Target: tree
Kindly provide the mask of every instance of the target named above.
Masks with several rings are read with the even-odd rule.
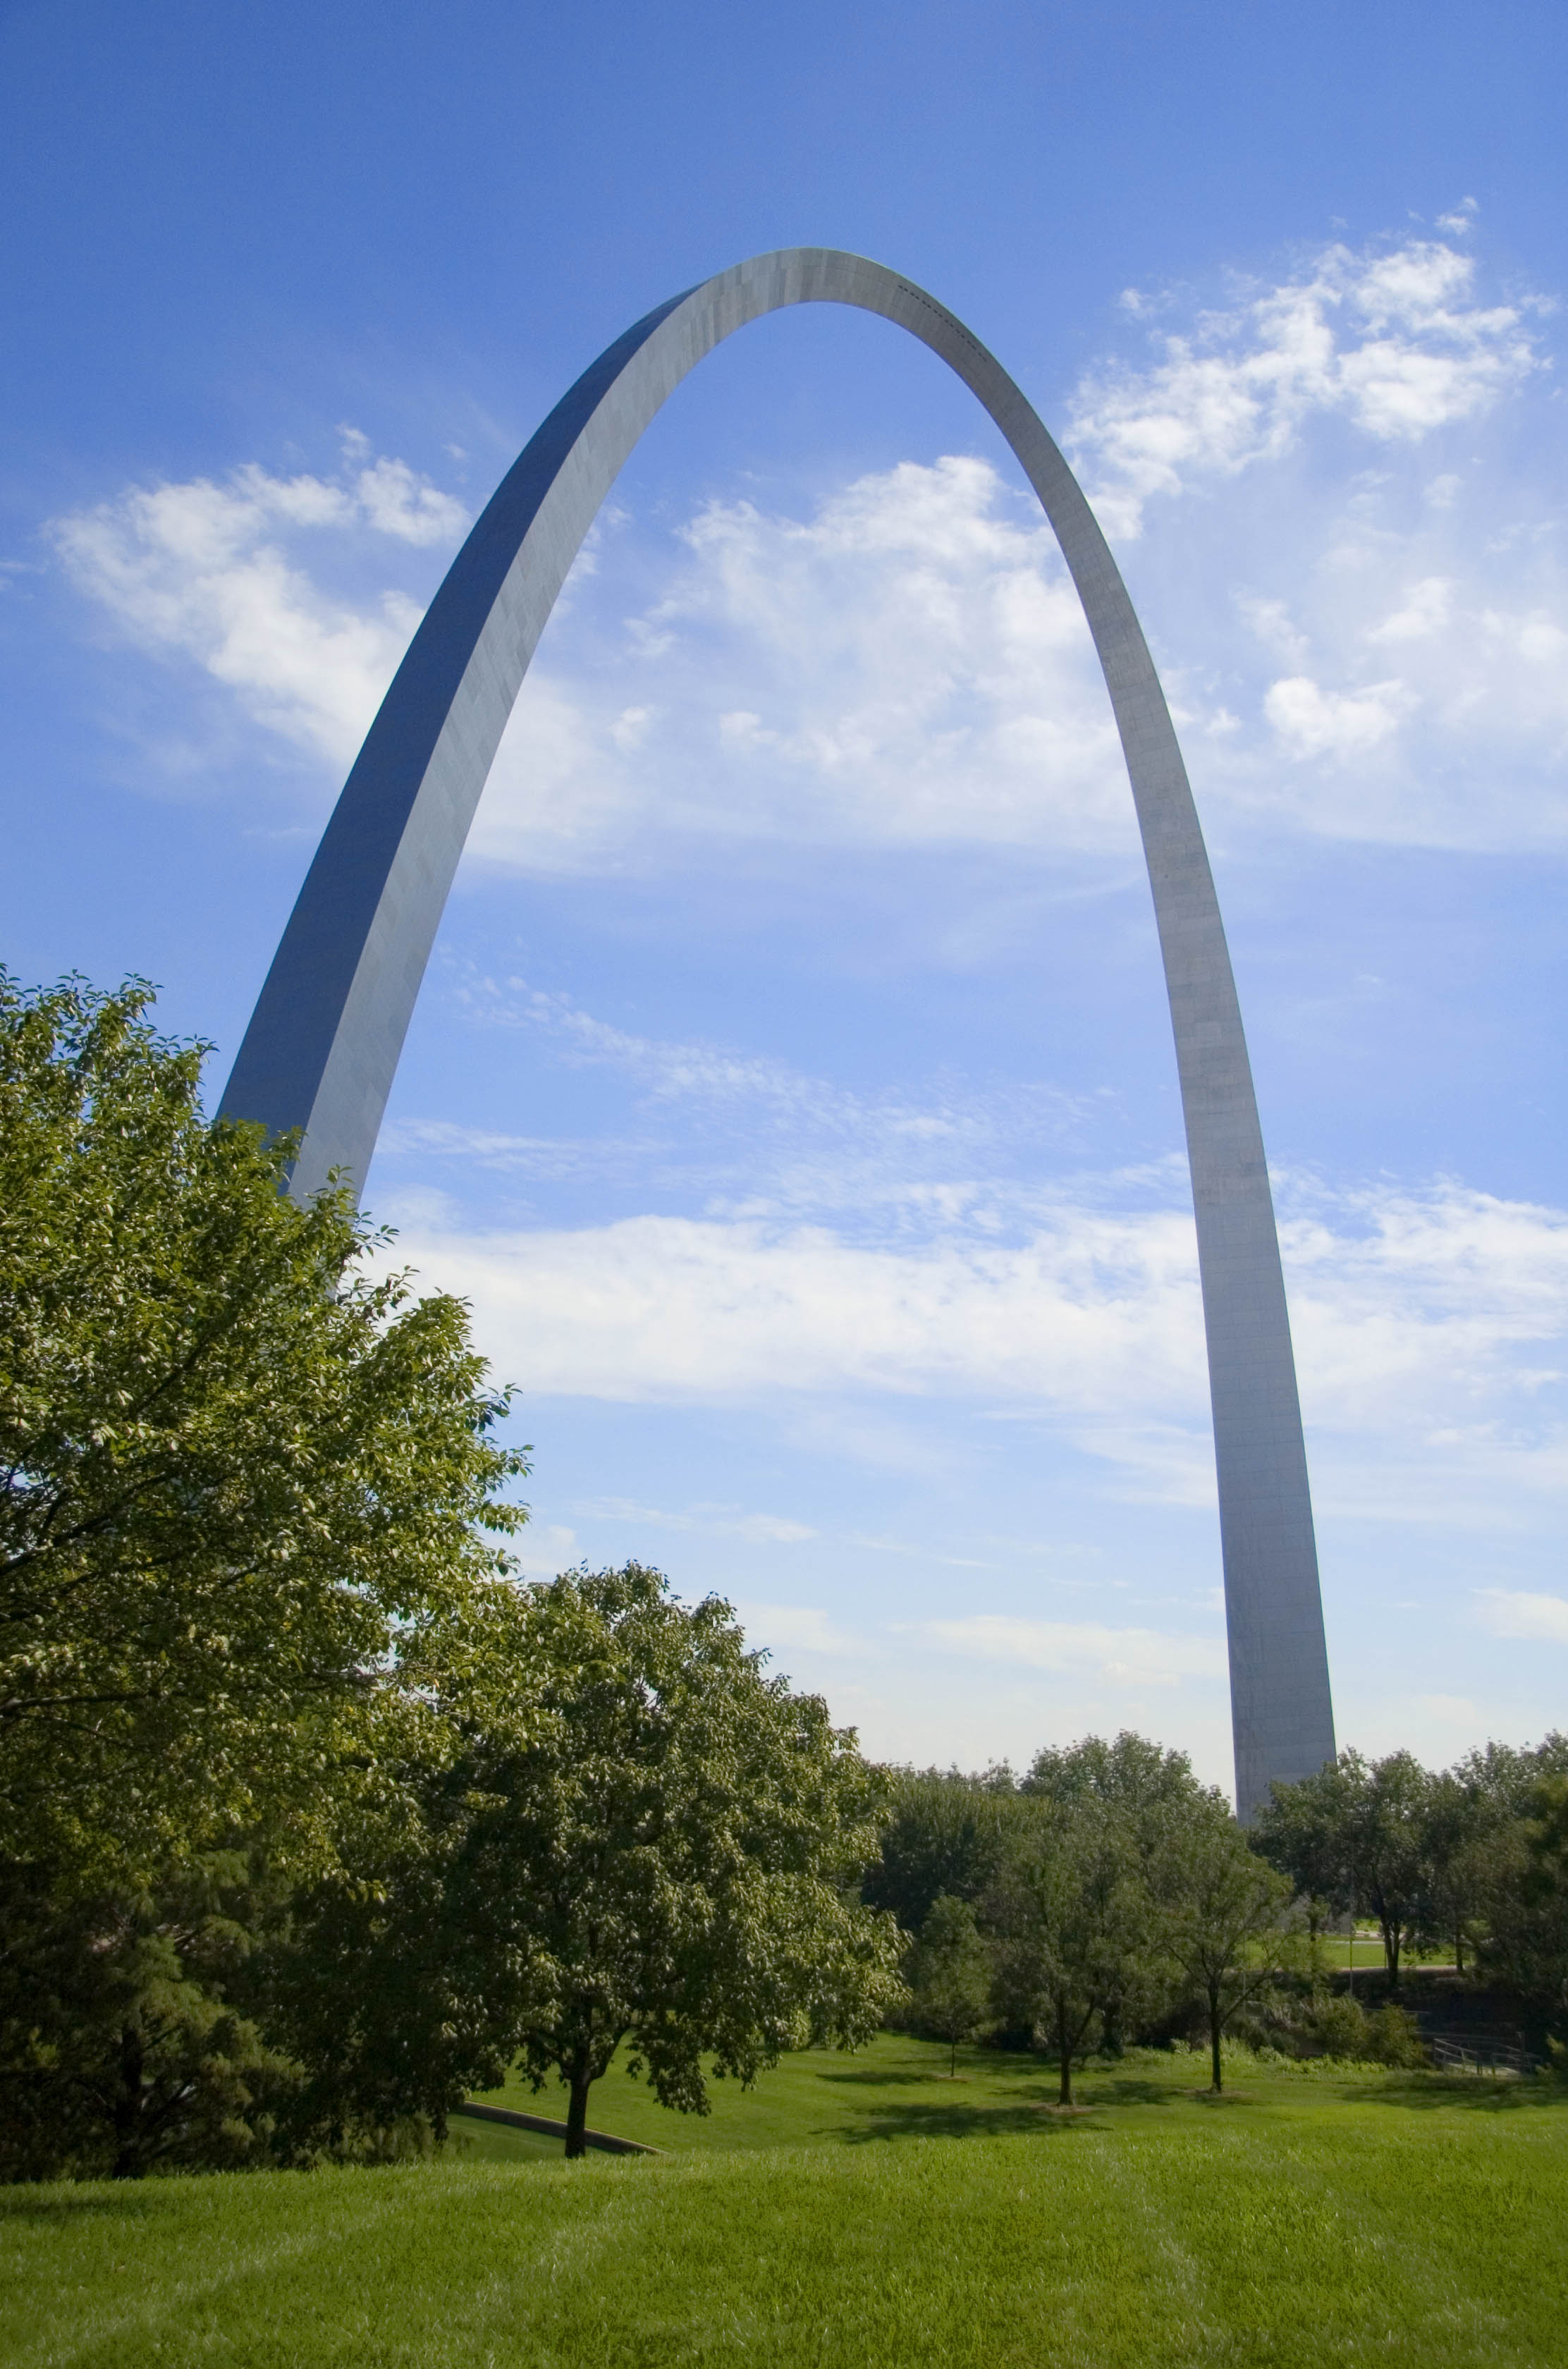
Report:
[[[136,2178],[156,2168],[235,2169],[269,2158],[271,2108],[292,2075],[249,2019],[223,1997],[229,1978],[252,1945],[255,1899],[242,1854],[218,1854],[149,1888],[53,1899],[38,1869],[11,1861],[0,1869],[0,2177],[25,2180],[72,2176]]]
[[[1222,2092],[1222,2035],[1242,2008],[1271,1986],[1285,1963],[1288,1935],[1285,1923],[1292,1883],[1258,1857],[1219,1795],[1211,1795],[1169,1837],[1162,1871],[1164,1940],[1174,1965],[1203,1996],[1207,2014],[1213,2092]]]
[[[1125,1822],[1147,1874],[1162,1853],[1167,1837],[1207,1798],[1185,1753],[1163,1747],[1132,1731],[1122,1731],[1111,1741],[1092,1734],[1068,1746],[1041,1749],[1019,1788],[1024,1803],[1097,1804]],[[1102,2044],[1107,2053],[1120,2055],[1128,2012],[1149,1995],[1149,1966],[1139,1963],[1127,1995],[1108,1987],[1100,2008]],[[1134,1961],[1128,1960],[1129,1979],[1135,1975]]]
[[[463,1622],[442,1633],[441,1660],[423,1673],[429,1707],[446,1734],[423,1757],[396,1763],[388,1793],[395,1814],[359,1819],[340,1839],[336,1864],[298,1886],[251,1960],[246,2002],[298,2069],[298,2079],[280,2102],[274,2150],[286,2161],[360,2159],[401,2152],[423,2135],[444,2142],[451,2111],[471,2089],[498,2086],[509,2060],[527,1940],[497,1934],[487,1903],[475,1901],[471,1865],[475,1823],[497,1805],[486,1788],[488,1768],[561,1722],[541,1704],[545,1686],[558,1700],[578,1676],[558,1659],[571,1637],[563,1623],[544,1618],[532,1590],[508,1586],[478,1594]],[[431,1743],[429,1727],[415,1733],[416,1745]]]
[[[784,2048],[816,2038],[853,2044],[869,2036],[901,1990],[896,1971],[901,1938],[892,1917],[862,1907],[853,1888],[876,1851],[885,1808],[886,1780],[860,1757],[851,1732],[832,1730],[824,1703],[768,1677],[721,1600],[681,1606],[658,1574],[634,1563],[618,1572],[575,1571],[533,1592],[537,1616],[553,1639],[531,1741],[494,1750],[475,1737],[465,1782],[478,1805],[452,1874],[450,1913],[488,1951],[498,2001],[509,1993],[512,2043],[535,2089],[557,2072],[568,2090],[567,2154],[583,2152],[589,2093],[624,2043],[665,2105],[692,2112],[708,2110],[704,2066],[748,2083]]]
[[[957,2044],[972,2036],[985,2018],[991,1986],[991,1960],[970,1903],[944,1894],[933,1903],[913,1956],[911,1984],[923,2026],[950,2045],[950,2075],[956,2077]]]
[[[1377,1917],[1382,1935],[1391,1994],[1398,1994],[1402,1944],[1430,1920],[1433,1871],[1430,1848],[1431,1778],[1409,1752],[1398,1752],[1372,1764],[1349,1749],[1335,1763],[1292,1785],[1276,1784],[1253,1830],[1254,1848],[1292,1880],[1299,1893],[1337,1901]]]
[[[1453,1939],[1460,1970],[1467,1937],[1489,1973],[1515,1982],[1504,1966],[1523,1946],[1526,1957],[1534,1957],[1534,1946],[1525,1942],[1526,1878],[1530,1860],[1528,1826],[1539,1809],[1539,1789],[1543,1781],[1568,1777],[1568,1736],[1553,1731],[1536,1746],[1512,1747],[1491,1740],[1434,1782],[1431,1824],[1434,1927]]]
[[[1483,1909],[1506,1815],[1499,1800],[1460,1769],[1444,1772],[1430,1780],[1425,1820],[1425,1850],[1429,1871],[1426,1924],[1432,1938],[1452,1942],[1457,1971],[1464,1973],[1467,1939]]]
[[[1520,1814],[1501,1842],[1480,1954],[1484,1968],[1541,2008],[1554,2023],[1568,2031],[1568,1774],[1541,1775],[1518,1802]]]
[[[878,1857],[866,1871],[861,1890],[868,1906],[892,1912],[904,1930],[919,1936],[934,1902],[943,1895],[979,1904],[994,1886],[1018,1837],[1037,1820],[1034,1805],[1019,1799],[1010,1770],[1003,1768],[971,1776],[954,1770],[900,1768],[890,1772],[889,1811]]]
[[[387,1758],[426,1715],[421,1687],[408,1680],[440,1631],[503,1567],[475,1526],[504,1533],[523,1517],[495,1493],[527,1467],[490,1436],[506,1402],[487,1391],[462,1304],[441,1294],[414,1300],[405,1277],[371,1272],[383,1247],[336,1191],[300,1209],[280,1191],[292,1147],[246,1127],[206,1124],[198,1103],[202,1046],[160,1040],[145,1020],[152,991],[136,982],[106,996],[75,980],[29,995],[0,977],[0,1849],[87,1888],[154,1883],[170,1864],[262,1825],[300,1862],[330,1860],[335,1809],[346,1789],[373,1794]]]
[[[1112,1742],[1092,1734],[1069,1746],[1043,1748],[1018,1786],[1023,1795],[1049,1802],[1097,1801],[1131,1817],[1143,1838],[1152,1841],[1162,1831],[1169,1814],[1185,1812],[1202,1791],[1186,1754],[1163,1747],[1132,1731],[1122,1730]]]
[[[1001,2012],[1026,2021],[1046,2035],[1058,2058],[1060,2104],[1072,2104],[1071,2065],[1110,2002],[1120,2006],[1150,1978],[1153,1932],[1152,1904],[1134,1829],[1126,1815],[1091,1797],[1055,1803],[1007,1869],[990,1903],[990,1918],[1000,1937],[995,1997]]]

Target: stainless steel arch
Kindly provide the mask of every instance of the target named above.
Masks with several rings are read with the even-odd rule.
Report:
[[[290,1190],[305,1197],[338,1169],[362,1184],[427,961],[473,815],[523,676],[573,557],[616,475],[656,411],[691,369],[734,330],[786,304],[833,301],[876,313],[908,330],[951,365],[999,427],[1046,509],[1080,595],[1110,691],[1146,853],[1170,1000],[1191,1167],[1208,1351],[1222,1537],[1239,1809],[1248,1817],[1274,1779],[1297,1779],[1333,1757],[1333,1732],[1311,1506],[1276,1225],[1245,1040],[1209,865],[1179,748],[1155,670],[1126,589],[1088,503],[1043,424],[1003,368],[941,303],[887,268],[843,252],[786,249],[744,262],[658,307],[611,346],[562,398],[498,487],[431,602],[356,760],[283,935],[224,1093],[225,1113],[303,1135]]]

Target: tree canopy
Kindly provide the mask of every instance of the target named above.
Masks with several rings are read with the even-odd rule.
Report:
[[[942,1895],[933,1904],[911,1957],[910,1978],[921,2026],[950,2045],[950,2074],[956,2076],[958,2043],[973,2036],[986,2018],[991,1988],[991,1958],[970,1903],[949,1895]]]
[[[721,1599],[682,1606],[658,1573],[634,1563],[619,1571],[575,1571],[532,1591],[535,1612],[553,1640],[531,1740],[493,1753],[476,1737],[467,1776],[476,1810],[452,1883],[453,1916],[470,1933],[487,1934],[497,1964],[510,1967],[512,2043],[536,2086],[556,2071],[568,2089],[568,2153],[580,2153],[589,2091],[623,2046],[667,2105],[705,2112],[705,2068],[749,2082],[785,2047],[821,2038],[850,2044],[869,2035],[899,1991],[896,1922],[860,1905],[853,1887],[876,1848],[887,1789],[846,1732],[832,1728],[824,1702],[769,1676]]]
[[[383,1247],[337,1191],[301,1209],[280,1191],[292,1146],[251,1127],[207,1124],[199,1103],[202,1046],[163,1040],[145,1019],[152,991],[136,982],[106,995],[74,980],[29,995],[0,975],[0,1850],[123,1880],[263,1821],[303,1859],[328,1851],[327,1797],[350,1780],[373,1786],[394,1728],[422,1716],[421,1665],[502,1565],[479,1527],[505,1535],[523,1516],[498,1494],[527,1467],[491,1436],[506,1402],[488,1390],[461,1304],[377,1266]]]
[[[1162,1941],[1179,1974],[1200,1994],[1207,2013],[1213,2092],[1223,2089],[1222,2044],[1225,2031],[1243,2008],[1271,1988],[1289,1960],[1291,1883],[1253,1851],[1221,1798],[1214,1793],[1191,1802],[1165,1836],[1157,1879],[1162,1897]]]
[[[1123,2008],[1150,1971],[1153,1910],[1147,1872],[1132,1823],[1126,1814],[1091,1796],[1053,1803],[1009,1862],[993,1896],[991,1917],[998,1932],[996,1997],[1004,2014],[1041,2031],[1058,2058],[1060,2103],[1070,2106],[1072,2061],[1087,2043],[1097,2018]]]

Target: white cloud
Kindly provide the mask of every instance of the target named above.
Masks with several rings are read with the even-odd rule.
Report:
[[[306,474],[284,479],[248,464],[222,484],[204,478],[130,489],[116,499],[54,521],[52,540],[75,583],[105,610],[125,637],[162,656],[191,660],[235,694],[253,719],[336,767],[350,761],[420,617],[418,606],[400,590],[386,590],[370,603],[327,593],[287,546],[326,531],[350,545],[367,532],[416,545],[454,542],[466,521],[462,508],[400,461],[382,459],[331,480]]]
[[[537,1525],[530,1522],[508,1547],[509,1554],[525,1578],[535,1580],[553,1578],[572,1566],[577,1560],[578,1541],[574,1529],[558,1524]]]
[[[879,1649],[875,1640],[841,1629],[823,1608],[743,1601],[735,1606],[748,1634],[748,1642],[770,1652],[803,1652],[837,1659],[862,1659],[876,1654]]]
[[[816,1537],[815,1529],[794,1519],[718,1504],[700,1504],[680,1511],[662,1510],[623,1498],[605,1498],[582,1502],[572,1508],[578,1516],[635,1525],[738,1538],[754,1544],[802,1544]]]
[[[1189,331],[1154,333],[1161,357],[1151,369],[1110,368],[1089,375],[1077,393],[1070,423],[1071,445],[1090,474],[1092,494],[1110,532],[1125,537],[1138,533],[1147,500],[1283,456],[1313,414],[1341,413],[1374,441],[1407,443],[1484,411],[1540,365],[1521,306],[1475,303],[1475,260],[1439,240],[1411,240],[1390,251],[1330,246],[1293,280],[1238,288],[1228,308],[1203,315]],[[1162,310],[1139,301],[1126,308],[1139,318]]]
[[[1114,541],[1147,519],[1139,600],[1165,670],[1207,823],[1469,849],[1556,846],[1568,837],[1568,585],[1561,547],[1562,466],[1550,435],[1533,455],[1519,406],[1548,367],[1528,303],[1490,301],[1472,256],[1425,235],[1377,250],[1332,246],[1303,268],[1203,311],[1186,292],[1142,302],[1128,314],[1156,338],[1153,364],[1107,363],[1086,375],[1070,406],[1078,449]],[[869,473],[793,517],[743,499],[705,503],[660,551],[623,510],[606,510],[579,561],[544,655],[526,681],[471,837],[471,860],[510,872],[652,869],[709,852],[781,845],[950,846],[1125,866],[1138,862],[1133,812],[1104,690],[1076,599],[1038,509],[979,458],[956,455]],[[141,489],[55,523],[55,543],[78,585],[143,648],[200,667],[246,714],[341,776],[418,617],[408,590],[386,587],[386,559],[455,540],[464,515],[446,494],[350,433],[337,477],[261,471]],[[640,532],[663,589],[629,618],[618,607],[615,540]],[[1510,434],[1486,446],[1481,431],[1508,400]]]
[[[419,545],[448,545],[456,542],[467,526],[467,514],[463,506],[418,475],[401,460],[383,457],[358,474],[354,491],[367,523],[375,531]]]
[[[1419,580],[1402,596],[1402,604],[1367,634],[1368,642],[1388,644],[1425,640],[1448,624],[1452,611],[1453,579],[1435,575]]]
[[[1173,1634],[1138,1627],[1049,1621],[982,1614],[958,1619],[924,1622],[921,1634],[949,1651],[1005,1664],[1059,1673],[1091,1671],[1109,1679],[1148,1685],[1175,1684],[1180,1678],[1222,1677],[1226,1669],[1226,1650],[1221,1638]]]
[[[1110,1210],[1091,1200],[1014,1196],[978,1184],[927,1205],[925,1231],[912,1240],[891,1219],[882,1230],[779,1219],[641,1215],[595,1228],[470,1232],[412,1204],[396,1254],[475,1304],[479,1342],[498,1371],[530,1398],[554,1395],[685,1404],[957,1401],[999,1419],[1040,1425],[1116,1472],[1121,1494],[1189,1505],[1212,1501],[1213,1479],[1193,1227],[1186,1208]],[[1568,1494],[1568,1215],[1451,1186],[1334,1195],[1299,1179],[1289,1188],[1282,1236],[1316,1487],[1323,1509],[1420,1522],[1536,1522]]]
[[[486,1355],[529,1396],[560,1393],[630,1401],[701,1401],[844,1390],[999,1395],[1111,1415],[1132,1389],[1140,1403],[1155,1393],[1190,1405],[1201,1393],[1190,1220],[1175,1214],[1132,1222],[1075,1211],[1070,1220],[1015,1249],[957,1240],[910,1252],[866,1249],[820,1228],[646,1216],[588,1230],[452,1236],[404,1227],[397,1253],[474,1302]]]
[[[1310,677],[1298,676],[1278,680],[1270,688],[1264,702],[1266,718],[1294,754],[1308,757],[1358,755],[1376,748],[1396,729],[1402,713],[1411,704],[1411,694],[1399,681],[1383,681],[1354,693],[1325,692]]]
[[[1482,1619],[1492,1633],[1501,1638],[1568,1643],[1568,1598],[1548,1594],[1490,1589],[1480,1592]]]
[[[1137,842],[1114,724],[1082,617],[1045,521],[981,460],[954,457],[869,475],[830,497],[806,521],[765,512],[750,502],[708,504],[685,529],[670,588],[596,658],[594,673],[530,672],[476,822],[472,847],[481,860],[525,871],[574,865],[610,844],[627,853],[650,831],[670,840],[1028,843],[1131,854]]]

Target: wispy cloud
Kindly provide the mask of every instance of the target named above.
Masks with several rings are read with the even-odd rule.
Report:
[[[1068,404],[1072,444],[1115,542],[1142,531],[1143,599],[1209,820],[1444,847],[1559,844],[1568,833],[1568,601],[1554,442],[1488,444],[1482,431],[1548,381],[1541,303],[1484,287],[1482,264],[1452,229],[1355,251],[1336,245],[1272,280],[1232,285],[1216,304],[1178,290],[1128,300],[1139,350],[1095,364]],[[795,516],[748,500],[710,500],[670,536],[616,511],[579,564],[546,662],[531,670],[474,829],[472,862],[532,875],[651,867],[767,845],[962,846],[992,857],[1023,849],[1103,870],[1138,862],[1132,811],[1104,691],[1077,601],[1038,508],[979,458],[955,455],[868,473]],[[419,614],[407,589],[332,589],[350,549],[361,578],[383,555],[451,544],[464,520],[451,496],[356,440],[336,475],[275,476],[251,464],[226,478],[143,487],[56,522],[55,544],[75,580],[125,635],[226,687],[248,716],[341,772]],[[629,535],[664,588],[628,617],[605,555]]]
[[[1568,1644],[1568,1597],[1548,1594],[1490,1589],[1480,1592],[1479,1603],[1482,1623],[1493,1634],[1505,1639],[1540,1641]]]
[[[812,1528],[791,1518],[716,1503],[701,1503],[677,1511],[655,1507],[626,1499],[612,1497],[580,1501],[571,1508],[578,1516],[644,1527],[742,1539],[751,1544],[803,1544],[818,1535]]]
[[[863,1093],[718,1040],[662,1040],[619,1027],[587,1011],[564,991],[536,990],[524,978],[465,972],[454,975],[448,991],[467,1018],[479,1026],[522,1030],[555,1064],[608,1070],[632,1090],[644,1132],[635,1150],[667,1178],[678,1164],[732,1215],[898,1204],[910,1220],[946,1221],[957,1197],[977,1222],[996,1225],[1010,1193],[1003,1187],[989,1219],[979,1217],[973,1177],[1013,1146],[1070,1145],[1096,1115],[1105,1094],[1073,1094],[1039,1081],[979,1085],[955,1073],[921,1081],[917,1090]],[[410,1118],[392,1131],[387,1148],[549,1173],[552,1149],[532,1139]],[[579,1146],[559,1146],[560,1173],[575,1162]],[[607,1167],[634,1147],[606,1145]]]
[[[347,432],[343,470],[331,479],[309,474],[282,478],[247,464],[221,483],[208,478],[130,488],[115,500],[63,517],[52,528],[53,544],[71,575],[128,639],[165,658],[192,661],[237,697],[252,718],[307,751],[340,766],[351,759],[421,614],[418,606],[400,590],[388,590],[370,604],[327,592],[289,548],[329,535],[349,544],[367,536],[418,547],[453,544],[467,522],[463,508],[399,459],[368,459],[364,438]]]
[[[968,1225],[962,1208],[919,1242],[848,1236],[830,1224],[644,1215],[589,1229],[469,1231],[411,1214],[397,1253],[474,1302],[486,1354],[527,1393],[668,1403],[930,1398],[961,1400],[998,1418],[1040,1424],[1118,1471],[1128,1493],[1172,1502],[1207,1502],[1213,1486],[1193,1230],[1185,1207],[1128,1211],[1064,1198],[1012,1241]],[[1568,1419],[1563,1386],[1568,1329],[1568,1216],[1450,1186],[1337,1194],[1298,1179],[1283,1233],[1299,1368],[1321,1502],[1370,1515],[1496,1523],[1504,1502],[1522,1519],[1568,1494]]]
[[[1412,444],[1451,424],[1473,420],[1542,364],[1539,342],[1524,304],[1477,303],[1475,258],[1442,239],[1409,239],[1401,245],[1355,249],[1332,244],[1293,277],[1274,284],[1238,283],[1225,305],[1180,328],[1150,327],[1158,358],[1150,367],[1102,368],[1088,374],[1075,396],[1069,438],[1110,532],[1126,538],[1139,532],[1147,501],[1284,456],[1313,415],[1338,414],[1376,442]],[[1161,324],[1173,302],[1128,291],[1122,303],[1131,316]]]
[[[1149,1685],[1173,1685],[1185,1677],[1211,1678],[1225,1673],[1225,1647],[1221,1638],[1175,1634],[1144,1628],[1037,1620],[984,1613],[959,1619],[922,1623],[920,1634],[948,1651],[985,1660],[1057,1673],[1093,1672],[1109,1679]]]
[[[818,1608],[738,1600],[736,1608],[747,1630],[749,1642],[773,1654],[782,1652],[804,1653],[834,1660],[858,1660],[874,1656],[885,1650],[875,1638],[842,1629],[825,1609]]]

